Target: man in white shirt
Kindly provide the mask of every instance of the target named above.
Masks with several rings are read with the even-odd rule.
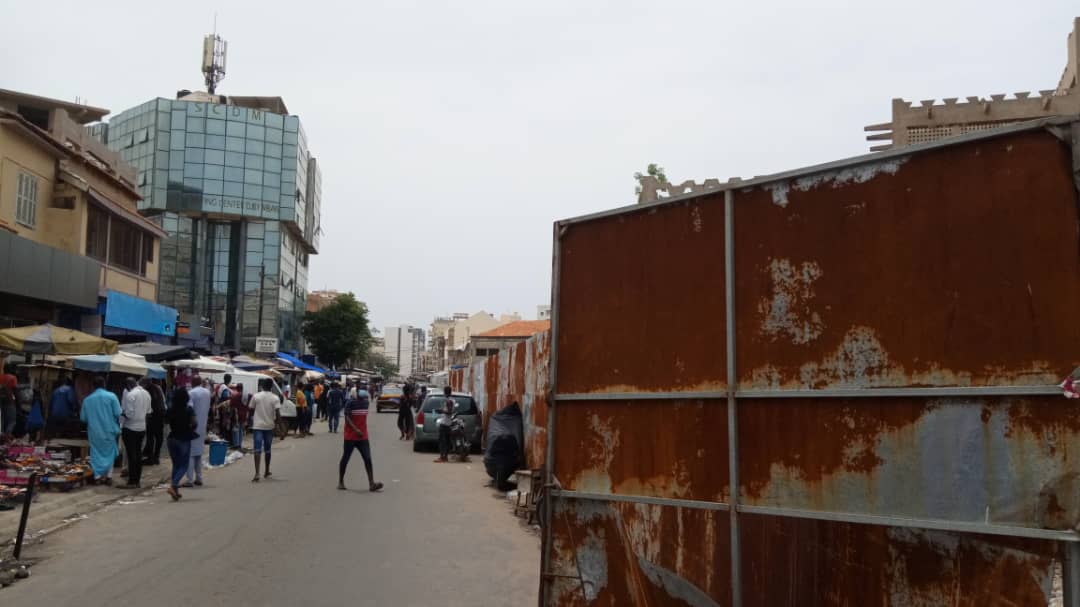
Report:
[[[202,378],[196,376],[191,379],[192,388],[189,392],[189,404],[193,409],[196,415],[197,425],[195,431],[199,437],[191,441],[191,451],[189,468],[187,472],[187,481],[183,487],[203,486],[201,460],[205,445],[205,439],[207,432],[208,419],[211,406],[211,392],[203,384]]]
[[[146,430],[146,420],[151,408],[151,396],[145,388],[129,378],[128,383],[121,406],[121,432],[128,466],[128,483],[125,488],[140,488],[142,464],[142,445]],[[145,378],[141,381],[148,383],[150,381]]]
[[[250,399],[248,407],[253,411],[252,417],[255,475],[251,482],[259,482],[260,476],[260,454],[264,454],[265,462],[265,470],[263,478],[270,478],[271,447],[275,428],[281,407],[281,399],[271,391],[272,383],[271,379],[259,379],[259,391]]]

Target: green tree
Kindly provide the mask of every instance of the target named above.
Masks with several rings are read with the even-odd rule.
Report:
[[[660,184],[665,184],[669,183],[664,168],[655,163],[650,163],[647,167],[646,173],[637,172],[633,175],[638,184],[635,189],[635,195],[640,195],[642,192],[641,180],[647,175],[656,178]]]
[[[361,359],[360,367],[370,370],[378,371],[382,377],[387,378],[393,377],[399,373],[399,366],[391,359],[383,353],[369,350]]]
[[[357,300],[352,292],[340,295],[331,303],[317,312],[306,312],[301,327],[301,333],[321,362],[333,366],[340,366],[353,357],[366,354],[372,342],[372,338],[368,325],[368,310],[366,304]]]

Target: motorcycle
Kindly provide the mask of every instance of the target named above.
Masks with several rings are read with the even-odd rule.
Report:
[[[468,461],[471,445],[467,437],[465,421],[456,415],[452,416],[450,424],[450,441],[451,451],[458,456],[459,461],[464,462]]]

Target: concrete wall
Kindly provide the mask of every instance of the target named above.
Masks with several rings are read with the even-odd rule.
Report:
[[[52,199],[56,173],[56,157],[15,129],[0,126],[0,219],[13,229],[20,236],[39,243],[62,248],[55,240],[56,236],[45,228],[50,218],[46,210]],[[18,184],[18,174],[25,171],[38,177],[37,210],[36,224],[33,228],[16,223],[16,200]]]

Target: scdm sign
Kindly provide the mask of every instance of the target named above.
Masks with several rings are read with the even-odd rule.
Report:
[[[273,337],[257,337],[255,344],[255,353],[274,353],[278,351],[278,339]]]

